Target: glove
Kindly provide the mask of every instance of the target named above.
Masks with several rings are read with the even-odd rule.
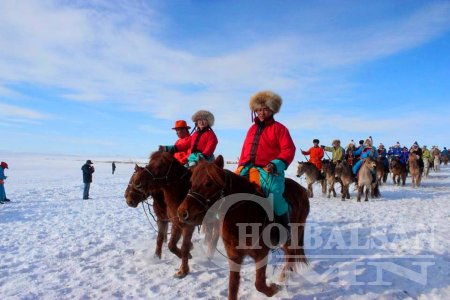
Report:
[[[270,162],[271,163],[268,163],[264,169],[268,172],[266,173],[272,174],[276,174],[277,172],[277,170],[276,165]]]
[[[195,161],[190,161],[187,163],[188,167],[188,168],[192,168],[196,166],[197,164],[197,162]]]

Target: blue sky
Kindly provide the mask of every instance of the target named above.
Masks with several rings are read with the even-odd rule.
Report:
[[[298,148],[309,148],[314,137],[328,146],[333,138],[340,138],[344,144],[372,135],[375,143],[393,144],[397,141],[410,146],[416,139],[419,144],[449,146],[450,108],[450,1],[132,1],[107,1],[1,0],[0,5],[0,140],[0,151],[65,154],[146,157],[161,144],[171,144],[177,139],[171,128],[176,119],[189,119],[197,109],[209,109],[216,117],[215,130],[220,142],[215,154],[223,153],[228,158],[237,158],[246,132],[251,123],[248,100],[255,92],[268,89],[275,91],[283,97],[283,105],[276,119],[288,127]]]

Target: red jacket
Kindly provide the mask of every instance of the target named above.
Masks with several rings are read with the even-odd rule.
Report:
[[[324,155],[324,150],[320,147],[316,147],[312,146],[308,151],[302,151],[302,154],[306,155],[310,155],[310,157],[309,162],[313,163],[318,169],[319,170],[321,170],[322,163],[322,159]]]
[[[198,130],[194,132],[190,139],[190,144],[185,143],[176,146],[177,151],[189,151],[189,153],[200,152],[207,158],[213,155],[216,147],[218,143],[218,140],[214,132],[211,128],[207,128],[202,131]]]
[[[182,165],[186,164],[189,156],[190,154],[191,136],[186,136],[188,137],[178,139],[175,144],[175,147],[178,152],[175,153],[174,156]],[[186,149],[182,151],[178,150],[181,149]]]
[[[255,118],[255,122],[249,129],[245,138],[239,161],[239,165],[242,166],[252,162],[254,166],[264,167],[273,160],[278,159],[284,162],[287,168],[294,159],[296,148],[288,130],[285,126],[273,119],[267,120],[262,124],[257,117]]]

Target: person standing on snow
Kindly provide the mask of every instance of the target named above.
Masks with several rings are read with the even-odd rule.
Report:
[[[84,188],[83,199],[85,200],[90,199],[89,197],[89,193],[90,185],[92,182],[92,175],[95,171],[94,167],[92,166],[93,164],[91,160],[87,160],[85,164],[81,168],[83,176]]]
[[[0,204],[3,204],[10,201],[6,196],[6,194],[4,186],[4,180],[8,178],[7,177],[4,173],[4,169],[8,169],[8,164],[5,162],[1,162],[0,165]]]

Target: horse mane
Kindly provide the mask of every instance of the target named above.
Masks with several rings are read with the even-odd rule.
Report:
[[[242,192],[245,190],[246,192],[258,195],[263,196],[259,191],[258,186],[254,183],[249,181],[247,177],[241,176],[229,170],[224,169],[217,165],[217,164],[205,161],[199,161],[198,165],[195,167],[195,171],[193,174],[192,181],[196,181],[198,177],[202,177],[207,176],[214,182],[219,186],[225,188],[227,183],[227,178],[232,181],[232,190],[238,190]]]

